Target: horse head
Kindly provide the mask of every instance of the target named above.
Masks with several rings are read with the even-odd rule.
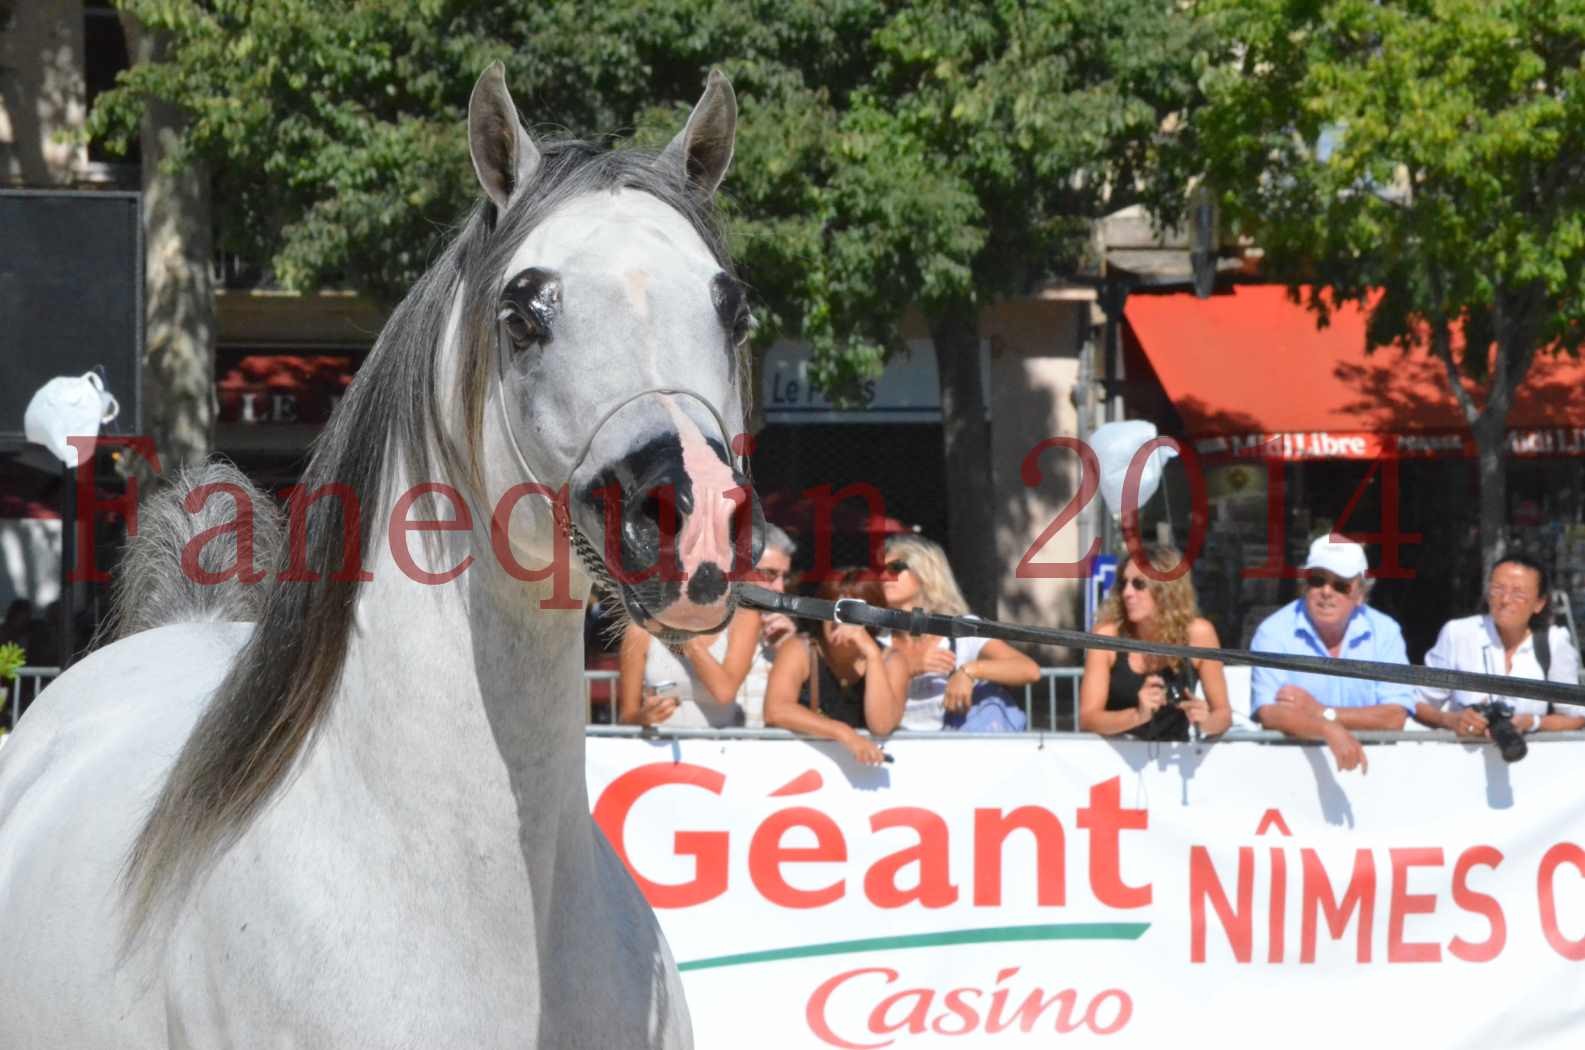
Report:
[[[476,310],[482,329],[493,335],[493,415],[513,462],[530,483],[561,494],[559,523],[587,573],[620,594],[631,618],[666,641],[720,628],[735,606],[735,581],[754,566],[762,547],[763,517],[734,437],[743,430],[744,345],[751,324],[748,303],[709,216],[713,196],[733,156],[736,100],[729,82],[715,71],[683,128],[662,153],[615,175],[598,154],[571,156],[538,146],[522,124],[498,63],[481,75],[469,104],[470,151],[478,180],[495,214],[493,286]]]

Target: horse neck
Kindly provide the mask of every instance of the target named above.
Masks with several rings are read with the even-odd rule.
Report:
[[[430,572],[455,566],[471,553],[473,561],[457,579],[440,585],[422,582],[398,564],[382,541],[357,606],[332,732],[353,759],[338,766],[361,780],[360,788],[399,816],[392,824],[412,829],[431,843],[448,829],[471,844],[497,836],[522,850],[531,867],[530,844],[553,834],[563,814],[588,810],[584,777],[583,609],[549,609],[550,587],[510,579],[496,561],[487,538],[476,532],[446,534],[437,559],[429,565],[419,537],[410,536],[413,559]],[[575,577],[572,594],[587,595],[587,585]]]

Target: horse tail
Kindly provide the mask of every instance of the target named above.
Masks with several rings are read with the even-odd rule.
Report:
[[[283,516],[276,504],[233,465],[222,461],[210,461],[168,473],[139,504],[137,535],[128,540],[113,582],[110,612],[99,637],[110,642],[149,629],[175,623],[257,621],[262,611],[269,581],[286,543]]]

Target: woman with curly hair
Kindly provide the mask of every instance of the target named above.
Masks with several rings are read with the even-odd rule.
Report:
[[[892,647],[901,657],[908,676],[901,729],[923,731],[944,729],[948,716],[966,712],[974,702],[974,690],[982,681],[1015,689],[1039,680],[1039,667],[1034,661],[1001,640],[975,637],[952,639],[932,635],[914,636],[898,632],[892,636]],[[886,572],[882,585],[887,606],[896,609],[922,607],[931,612],[960,616],[969,612],[944,551],[936,543],[915,535],[901,534],[890,537],[885,544]]]
[[[1104,735],[1128,734],[1149,740],[1187,740],[1191,723],[1207,736],[1224,733],[1232,722],[1222,664],[1211,660],[1192,660],[1192,678],[1179,659],[1089,649],[1080,688],[1079,729]],[[1153,572],[1148,576],[1134,557],[1124,558],[1113,590],[1098,613],[1094,634],[1179,645],[1218,647],[1216,629],[1199,614],[1194,588],[1187,571],[1170,580],[1152,578],[1168,575],[1182,564],[1182,555],[1171,547],[1149,546],[1141,553]],[[1203,684],[1204,699],[1193,697],[1193,676]],[[1184,696],[1180,703],[1168,704],[1174,694]]]

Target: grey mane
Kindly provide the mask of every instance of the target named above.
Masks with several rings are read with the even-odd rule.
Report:
[[[283,782],[326,717],[341,678],[362,571],[362,552],[370,549],[376,514],[358,514],[358,508],[382,508],[396,472],[389,453],[399,448],[405,476],[411,480],[448,478],[473,497],[479,496],[482,419],[495,346],[495,308],[501,279],[517,245],[555,210],[581,194],[627,188],[649,193],[687,218],[723,269],[728,269],[725,243],[707,199],[697,196],[645,151],[606,151],[586,142],[540,143],[543,159],[533,182],[503,216],[488,202],[476,205],[453,242],[395,310],[316,447],[302,484],[290,505],[292,517],[288,552],[275,558],[276,581],[267,594],[257,627],[181,752],[127,858],[122,879],[129,909],[123,949],[131,950],[156,909],[182,898],[203,868],[241,835]],[[465,290],[460,358],[461,434],[452,433],[440,410],[456,396],[438,393],[436,364],[450,307],[459,287]]]
[[[143,497],[138,508],[138,533],[124,548],[113,580],[110,613],[99,632],[100,640],[118,640],[142,631],[172,623],[254,621],[260,618],[271,575],[284,547],[284,519],[277,505],[233,465],[220,460],[181,469],[160,478],[155,489]],[[183,565],[184,552],[210,532],[214,533],[193,550],[196,572],[171,570]],[[203,500],[193,512],[184,505],[189,498]],[[234,524],[246,526],[245,533],[225,527]]]

